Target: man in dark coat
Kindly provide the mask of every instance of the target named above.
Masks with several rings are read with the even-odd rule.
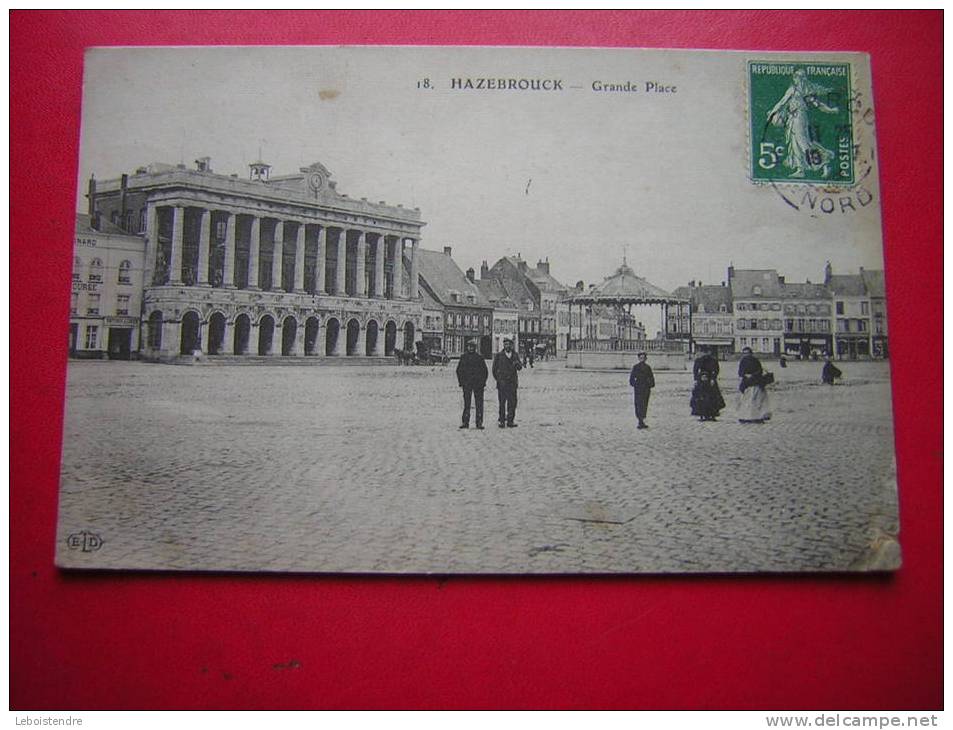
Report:
[[[841,371],[832,363],[829,355],[825,354],[825,364],[822,370],[822,383],[830,385],[834,385],[835,379],[840,378],[842,375]]]
[[[655,386],[654,375],[651,368],[646,361],[647,357],[645,351],[637,354],[638,362],[631,370],[629,381],[634,390],[634,401],[635,411],[638,422],[637,429],[644,429],[649,428],[645,422],[651,389]]]
[[[462,388],[464,405],[460,429],[465,429],[469,427],[471,400],[475,401],[476,411],[476,429],[483,430],[484,400],[484,390],[488,372],[484,359],[476,352],[476,344],[472,341],[467,344],[465,353],[461,356],[456,371],[459,386]]]
[[[514,421],[517,404],[518,372],[522,367],[518,353],[514,352],[512,340],[508,338],[503,340],[503,350],[495,355],[492,368],[492,372],[497,384],[499,404],[499,427],[517,427]]]

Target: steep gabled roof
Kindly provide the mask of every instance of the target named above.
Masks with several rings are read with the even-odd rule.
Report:
[[[735,269],[730,278],[730,285],[733,299],[779,299],[781,294],[781,288],[779,276],[775,269],[759,270],[742,270]],[[756,293],[756,287],[760,287],[760,293]]]
[[[807,283],[788,283],[786,282],[781,285],[781,298],[788,299],[800,299],[831,300],[831,292],[829,288],[821,284]]]
[[[694,306],[694,311],[708,313],[721,313],[721,305],[725,306],[729,313],[732,309],[732,298],[730,288],[726,286],[712,285],[699,285],[701,286],[678,287],[673,292],[674,296],[684,299],[691,299]]]
[[[417,253],[419,271],[425,285],[430,289],[437,301],[444,305],[468,305],[486,307],[492,306],[474,283],[469,281],[463,272],[448,254],[420,248]],[[459,294],[459,301],[454,301],[453,293]],[[409,268],[409,262],[405,262],[405,268]],[[471,302],[468,297],[474,298]]]
[[[838,274],[830,276],[827,285],[835,296],[865,296],[866,293],[863,279],[860,274]]]
[[[883,270],[872,270],[862,269],[861,274],[868,296],[881,298],[885,296],[885,279]]]
[[[562,284],[548,273],[536,267],[527,267],[526,274],[540,290],[552,293],[565,293],[569,291],[568,287]]]
[[[495,278],[478,279],[474,282],[483,295],[495,308],[504,309],[517,309],[516,305],[507,292],[501,281]]]

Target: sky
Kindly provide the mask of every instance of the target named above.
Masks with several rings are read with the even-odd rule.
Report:
[[[248,164],[260,155],[278,176],[319,161],[329,169],[340,193],[422,209],[424,248],[439,250],[448,245],[462,270],[519,253],[532,264],[548,258],[553,276],[564,283],[599,283],[626,259],[636,273],[668,291],[691,280],[720,284],[730,263],[737,268],[775,268],[790,281],[821,281],[827,259],[840,274],[883,267],[877,169],[865,179],[867,205],[839,203],[852,192],[810,191],[835,203],[832,213],[792,207],[777,190],[748,180],[746,59],[770,59],[771,54],[603,49],[246,47],[95,49],[87,51],[77,209],[83,211],[87,178],[110,179],[152,162],[186,163],[208,155],[214,172],[248,175]],[[452,79],[558,79],[563,87],[556,91],[452,89]],[[862,107],[871,105],[866,57],[850,56]],[[874,159],[874,128],[856,121],[860,160]],[[638,91],[594,91],[596,82],[633,86]],[[780,190],[798,204],[805,196],[803,185]],[[647,91],[649,82],[668,91]]]

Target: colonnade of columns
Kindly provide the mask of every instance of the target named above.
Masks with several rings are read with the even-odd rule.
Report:
[[[221,268],[221,281],[210,282],[209,260],[213,237],[213,210],[205,208],[199,209],[199,226],[197,264],[187,279],[184,259],[186,209],[196,206],[150,203],[147,207],[145,280],[147,284],[195,285],[202,287],[217,286],[260,290],[263,278],[271,291],[396,299],[415,299],[419,297],[418,239],[401,234],[299,219],[242,214],[224,210],[224,252]],[[236,265],[238,216],[251,218],[248,240],[247,276],[239,277]],[[275,221],[269,278],[262,277],[262,222],[267,219]],[[284,248],[286,230],[294,226],[293,278],[286,287]],[[306,288],[306,250],[309,226],[317,229],[315,243],[316,256],[310,278],[311,287]],[[171,240],[160,241],[160,208],[172,210]],[[404,291],[404,251],[408,241],[411,247],[410,270],[410,291]],[[329,244],[334,246],[333,281],[328,281]],[[352,265],[348,266],[348,232],[352,234],[354,256]],[[390,273],[390,287],[386,286],[386,273]]]
[[[207,355],[312,356],[336,356],[381,357],[393,355],[395,348],[412,348],[416,330],[414,323],[407,319],[401,327],[395,320],[370,318],[365,321],[355,317],[284,316],[280,318],[267,313],[256,320],[247,311],[228,316],[219,310],[204,320],[196,310],[188,310],[180,320],[166,320],[161,310],[154,310],[146,320],[146,348],[161,356],[190,355],[198,352]]]

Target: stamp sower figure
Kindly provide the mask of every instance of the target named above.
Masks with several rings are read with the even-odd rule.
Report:
[[[739,388],[741,395],[739,403],[739,422],[744,423],[763,423],[771,417],[768,400],[763,378],[763,370],[761,362],[754,356],[751,347],[742,348],[743,355],[739,363],[738,375],[740,379]]]
[[[483,357],[476,353],[476,344],[471,341],[466,344],[466,352],[461,356],[456,371],[458,383],[463,391],[463,408],[461,430],[469,427],[471,400],[475,401],[476,411],[476,428],[482,430],[483,426],[484,404],[484,388],[489,374]]]
[[[721,410],[726,406],[717,382],[720,367],[718,361],[709,351],[705,350],[694,362],[693,373],[695,382],[690,403],[692,415],[698,415],[701,421],[715,421]]]
[[[825,363],[822,370],[822,383],[830,385],[834,385],[834,381],[842,376],[842,372],[831,361],[830,354],[825,354],[824,359]]]
[[[514,421],[517,404],[518,372],[522,367],[519,356],[513,349],[513,341],[507,337],[503,342],[503,350],[495,355],[492,368],[492,372],[497,384],[499,404],[499,428],[518,426]]]
[[[783,160],[783,165],[792,170],[791,177],[804,177],[806,171],[822,171],[822,176],[826,178],[830,176],[830,163],[836,155],[818,142],[816,132],[812,130],[809,115],[809,109],[815,108],[829,114],[837,113],[838,108],[824,103],[821,98],[829,92],[827,88],[808,80],[804,69],[800,68],[793,73],[791,85],[780,99],[767,114],[767,120],[771,125],[784,127],[787,152]]]
[[[651,389],[655,386],[654,375],[652,369],[646,362],[647,356],[644,351],[637,354],[638,361],[631,371],[629,381],[634,390],[634,403],[635,411],[638,422],[637,429],[644,429],[649,428],[645,422]]]

